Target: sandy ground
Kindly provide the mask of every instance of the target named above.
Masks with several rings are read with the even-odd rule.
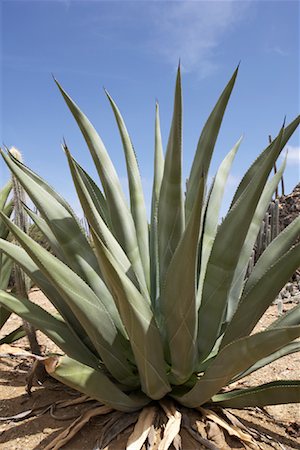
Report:
[[[1,390],[0,417],[6,417],[25,412],[37,407],[52,405],[57,401],[75,398],[76,393],[51,379],[47,380],[43,386],[34,385],[31,397],[25,392],[25,377],[28,370],[28,360],[0,358],[0,382]],[[89,403],[69,408],[49,411],[37,417],[28,418],[18,421],[0,421],[0,450],[40,450],[45,448],[61,430],[65,428],[78,416],[89,408]],[[244,419],[246,423],[259,426],[278,443],[278,449],[300,449],[300,398],[299,404],[267,407],[269,417],[253,409],[246,411],[235,411],[235,413]],[[281,379],[300,379],[300,352],[285,357],[258,371],[238,383],[235,387],[244,387]],[[64,449],[73,450],[86,450],[93,449],[101,426],[101,418],[97,417],[91,420]],[[49,311],[54,310],[52,306],[39,290],[33,290],[30,295],[30,299]],[[278,314],[276,306],[271,306],[258,325],[257,330],[262,329],[276,319]],[[54,344],[42,334],[38,332],[39,341],[42,345],[45,352],[53,352],[57,350]],[[2,331],[2,334],[6,334],[15,328],[21,322],[17,316],[12,315]],[[28,349],[27,340],[24,338],[15,344],[19,348]],[[284,311],[292,308],[296,304],[284,304]],[[186,446],[183,450],[194,450]]]

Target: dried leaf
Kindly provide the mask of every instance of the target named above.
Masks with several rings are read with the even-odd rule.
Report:
[[[44,362],[46,371],[51,375],[55,370],[58,364],[59,360],[60,359],[56,356],[52,357],[50,357],[45,360]]]
[[[157,437],[157,433],[153,424],[150,428],[149,432],[146,446],[147,450],[151,450],[154,446],[156,443]]]
[[[155,417],[157,411],[155,407],[151,407],[145,407],[140,414],[137,422],[134,428],[133,432],[130,436],[127,443],[126,450],[140,450],[148,436]]]
[[[2,344],[0,347],[1,353],[0,357],[5,357],[5,355],[17,355],[22,354],[24,357],[27,356],[29,357],[33,355],[32,354],[22,348],[16,347],[17,346],[12,346],[8,344]]]
[[[205,425],[203,421],[199,420],[196,420],[195,425],[193,426],[203,438],[207,438],[207,433],[205,429]]]
[[[182,429],[180,433],[181,433],[182,444],[182,448],[186,450],[189,449],[197,449],[197,447],[199,447],[198,441],[189,433],[187,429]],[[195,432],[194,432],[195,434],[197,433]]]
[[[174,404],[169,401],[163,401],[159,402],[161,406],[165,412],[168,418],[168,421],[165,428],[163,438],[158,447],[158,450],[168,450],[171,444],[176,437],[179,433],[181,424],[181,413],[175,408]]]
[[[183,426],[195,441],[199,442],[205,448],[209,450],[221,450],[217,447],[211,442],[205,438],[204,438],[198,433],[189,425],[188,421],[184,421]]]
[[[98,441],[98,445],[97,450],[104,450],[112,441],[114,439],[131,425],[137,421],[138,417],[138,413],[130,413],[116,412],[105,425],[102,430],[101,436]]]
[[[54,439],[44,450],[58,450],[61,448],[74,437],[83,426],[93,417],[100,415],[107,414],[114,410],[107,406],[101,406],[88,411],[83,415],[78,418],[67,428]]]
[[[182,450],[182,442],[180,434],[176,435],[173,441],[173,445],[175,449],[176,450]]]
[[[244,432],[237,427],[233,426],[230,426],[226,421],[221,418],[215,413],[212,411],[200,407],[196,408],[196,409],[203,413],[206,417],[208,419],[214,422],[218,425],[222,427],[224,429],[230,434],[228,435],[234,436],[236,437],[250,446],[255,450],[255,449],[259,449],[259,446],[254,442],[252,438],[249,434]]]
[[[226,443],[226,442],[223,431],[222,430],[217,424],[211,421],[207,421],[206,427],[208,439],[214,443],[219,449],[220,450],[230,450],[230,448]]]
[[[70,400],[63,400],[56,402],[56,408],[58,409],[76,405],[88,402],[95,401],[92,399],[87,395],[80,395],[80,396],[74,399]]]
[[[222,412],[229,421],[230,422],[236,427],[250,434],[255,438],[259,437],[258,436],[258,432],[257,434],[256,430],[252,429],[251,430],[246,427],[235,415],[231,413],[227,410],[222,408]]]
[[[29,417],[33,414],[34,410],[35,409],[28,409],[30,410],[23,411],[15,415],[6,417],[0,417],[0,421],[17,421],[25,419]]]

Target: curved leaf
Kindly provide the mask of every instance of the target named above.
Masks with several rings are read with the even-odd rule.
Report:
[[[74,216],[63,200],[57,198],[56,194],[54,194],[50,187],[46,188],[46,182],[40,183],[36,181],[36,177],[21,163],[15,159],[11,154],[7,155],[2,152],[2,155],[9,168],[13,173],[24,188],[40,212],[58,241],[62,251],[69,266],[73,268],[95,291],[101,293],[99,290],[99,268],[94,254],[86,238]],[[77,251],[80,247],[80,252]]]
[[[197,193],[198,180],[203,175],[206,180],[211,159],[222,121],[232,90],[234,86],[238,71],[238,66],[227,85],[220,96],[203,129],[199,139],[196,152],[189,177],[188,184],[185,207],[186,215],[186,219],[188,219],[193,207]]]
[[[209,197],[206,209],[203,230],[201,248],[200,267],[200,271],[197,295],[197,307],[199,308],[200,305],[204,279],[210,254],[217,231],[218,225],[219,213],[226,184],[233,161],[242,140],[242,136],[223,160],[216,174]]]
[[[300,243],[274,263],[262,276],[247,294],[243,295],[236,312],[233,317],[226,330],[222,341],[221,348],[229,343],[243,336],[249,335],[259,320],[283,287],[293,274],[299,265],[300,261]]]
[[[0,340],[0,345],[5,344],[10,344],[26,336],[26,333],[22,326],[20,326],[2,338]]]
[[[133,220],[127,205],[125,197],[121,187],[119,179],[105,147],[100,137],[90,122],[56,80],[55,81],[66,103],[74,117],[85,139],[93,159],[104,189],[105,195],[110,213],[110,217],[115,235],[131,262],[139,282],[147,289],[144,272],[140,257],[135,228]]]
[[[283,327],[289,326],[300,325],[300,304],[290,310],[285,313],[285,314],[281,316],[268,327],[268,329],[278,328]]]
[[[3,210],[7,200],[12,188],[12,182],[11,180],[7,182],[5,186],[3,186],[0,190],[0,208],[1,212]]]
[[[93,399],[97,400],[117,410],[127,412],[132,412],[140,409],[152,400],[141,394],[126,394],[99,369],[97,370],[68,357],[50,358],[45,364],[48,372],[51,376],[65,384],[87,395]]]
[[[234,205],[241,195],[253,178],[253,177],[263,162],[267,157],[273,145],[274,141],[258,156],[258,157],[247,171],[240,183],[233,198],[232,203],[230,209]],[[285,129],[282,136],[282,147],[284,147],[287,142],[298,126],[300,122],[300,115],[289,124]]]
[[[41,290],[58,311],[65,321],[92,351],[95,351],[93,346],[89,340],[86,333],[68,305],[55,287],[53,283],[47,279],[43,273],[26,252],[26,251],[19,246],[17,246],[7,241],[0,239],[0,249],[19,265],[20,265],[29,277]]]
[[[150,239],[150,262],[151,284],[151,298],[153,306],[157,307],[157,300],[160,292],[159,287],[159,263],[158,240],[158,204],[164,168],[164,159],[161,134],[159,112],[159,106],[156,102],[155,127],[155,146],[154,169],[154,173],[152,193],[151,214]]]
[[[226,385],[238,374],[247,369],[258,361],[280,349],[292,341],[300,336],[300,326],[295,326],[265,331],[239,339],[228,345],[221,350],[202,376],[191,390],[184,394],[176,394],[175,389],[170,395],[186,407],[195,407],[200,406],[210,400],[222,387]]]
[[[286,227],[267,247],[258,260],[253,269],[247,281],[243,292],[243,296],[247,295],[247,294],[264,274],[268,268],[284,254],[288,251],[294,242],[300,234],[300,217],[298,217]],[[300,256],[299,258],[299,265],[300,263]]]
[[[124,329],[120,322],[118,313],[111,296],[101,277],[97,259],[84,233],[66,202],[62,199],[44,182],[36,178],[34,174],[21,163],[10,156],[2,155],[9,167],[13,172],[37,206],[40,212],[57,240],[59,244],[60,250],[64,255],[64,260],[75,272],[80,277],[89,285],[97,296],[104,304],[121,334]]]
[[[0,291],[0,304],[4,306],[27,321],[33,324],[38,329],[48,336],[55,344],[71,357],[75,358],[88,365],[95,368],[99,367],[100,362],[83,343],[79,337],[72,331],[62,319],[55,317],[36,304],[25,298],[20,299],[17,297],[3,291]]]
[[[32,211],[27,205],[23,204],[23,207],[34,223],[47,239],[55,255],[65,262],[64,260],[64,256],[61,251],[60,245],[58,241],[50,228],[44,219],[37,214]]]
[[[7,217],[11,217],[12,211],[13,213],[14,205],[13,200],[12,200],[7,204],[6,204],[2,211]],[[4,239],[7,239],[9,232],[7,228],[4,223],[0,221],[0,237]]]
[[[115,378],[121,382],[130,384],[136,384],[136,377],[132,375],[130,366],[124,353],[128,342],[119,334],[112,317],[102,298],[98,298],[86,283],[74,272],[67,266],[57,258],[44,249],[24,233],[9,220],[2,216],[13,234],[38,267],[55,287],[66,302],[82,326],[89,337],[107,368]]]
[[[132,143],[125,124],[120,112],[117,106],[109,93],[105,89],[105,92],[112,107],[119,130],[124,150],[126,160],[130,199],[131,211],[135,226],[140,255],[144,270],[148,290],[150,291],[150,271],[149,248],[149,234],[147,216],[143,190],[141,179],[136,156]]]
[[[85,186],[88,191],[90,197],[97,211],[109,229],[112,229],[112,226],[109,212],[106,199],[104,195],[100,189],[94,181],[90,176],[76,160],[73,157],[72,159],[75,165],[78,173]],[[67,146],[65,144],[64,148]]]
[[[18,159],[17,160],[7,147],[6,149],[8,154],[12,161],[14,161],[18,166],[22,168],[22,171],[26,173],[29,177],[43,189],[56,199],[55,200],[63,206],[78,223],[76,215],[71,207],[66,200],[62,197],[47,183],[40,176],[34,172],[28,167]],[[4,158],[4,153],[1,148],[1,154]]]
[[[243,193],[239,200],[229,212],[224,220],[219,227],[213,246],[209,260],[205,277],[203,291],[199,313],[199,328],[198,337],[200,358],[203,360],[208,356],[214,345],[219,335],[227,305],[228,297],[234,276],[235,271],[251,222],[270,172],[281,150],[281,137],[283,132],[282,128],[268,156],[257,171],[252,181]]]
[[[138,283],[134,273],[130,262],[121,246],[105,223],[101,216],[98,212],[90,196],[87,188],[77,169],[75,162],[66,145],[64,149],[67,157],[72,177],[82,208],[90,226],[97,232],[111,253],[116,257],[123,269],[138,287]],[[123,326],[116,309],[114,315],[116,324],[118,328],[123,329]],[[145,292],[146,298],[148,298],[148,291]],[[142,291],[143,286],[140,286]],[[115,305],[113,303],[114,308],[115,310]]]
[[[285,404],[290,403],[299,403],[300,393],[300,380],[278,380],[278,381],[267,383],[256,387],[228,392],[223,394],[218,394],[212,398],[213,404],[224,407],[232,408],[257,407],[261,407],[269,405]]]
[[[170,263],[166,276],[165,284],[160,298],[162,311],[164,316],[171,358],[171,372],[170,377],[172,384],[182,384],[189,379],[194,370],[197,354],[197,331],[196,280],[198,256],[198,247],[201,225],[201,219],[204,191],[204,178],[202,177],[199,182],[198,193],[192,213],[181,240]]]
[[[176,83],[173,115],[171,128],[166,152],[163,177],[161,183],[160,193],[158,207],[158,233],[160,281],[161,289],[163,287],[165,276],[171,260],[183,233],[184,227],[184,215],[182,185],[182,104],[181,83],[180,66],[178,68]]]
[[[97,251],[100,262],[101,268],[104,278],[112,293],[121,317],[129,337],[139,374],[142,389],[149,398],[156,399],[160,399],[171,389],[167,379],[166,370],[161,339],[154,317],[149,305],[141,295],[134,285],[124,273],[117,262],[104,245],[96,233],[92,229],[93,238],[98,241]]]
[[[233,379],[232,382],[235,382],[243,378],[265,366],[272,363],[273,362],[284,356],[295,353],[300,351],[300,342],[296,341],[288,344],[284,347],[281,349],[262,359],[258,361],[253,365],[245,371],[240,374]]]
[[[7,289],[7,288],[11,274],[12,266],[12,260],[6,255],[0,252],[0,289],[4,289],[3,290]]]
[[[7,321],[11,315],[11,312],[9,310],[2,306],[0,306],[0,329],[2,328]],[[1,287],[0,289],[2,289]]]
[[[226,322],[227,323],[231,320],[240,300],[248,267],[249,259],[253,250],[263,219],[270,203],[274,192],[282,176],[287,161],[285,161],[274,177],[267,183],[263,191],[252,219],[252,221],[243,245],[241,251],[232,282],[231,288],[229,293],[227,305]]]

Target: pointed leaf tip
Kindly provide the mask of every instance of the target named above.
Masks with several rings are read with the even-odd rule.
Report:
[[[65,94],[65,92],[58,80],[54,77],[54,81],[58,88],[62,94]]]
[[[67,154],[67,156],[70,155],[70,150],[68,148],[66,144],[62,144],[62,148],[66,156]]]
[[[285,126],[286,120],[286,114],[284,117],[282,128],[286,127]]]
[[[179,59],[179,61],[177,71],[177,73],[176,82],[181,84],[181,63]]]
[[[111,104],[113,106],[117,107],[113,98],[104,86],[104,91],[107,98]]]
[[[69,150],[65,139],[63,136],[62,140],[61,147],[65,154],[69,153]]]

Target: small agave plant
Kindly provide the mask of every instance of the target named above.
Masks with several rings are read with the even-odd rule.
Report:
[[[59,314],[55,316],[29,301],[1,291],[0,303],[41,330],[60,347],[63,354],[46,359],[46,368],[53,377],[98,401],[104,406],[97,408],[97,415],[122,410],[136,424],[125,448],[138,449],[148,440],[147,448],[151,448],[151,423],[160,424],[165,433],[157,449],[180,448],[181,427],[188,429],[193,437],[195,447],[206,444],[210,448],[215,448],[206,437],[188,427],[187,418],[192,409],[235,435],[252,448],[256,448],[251,436],[237,430],[211,410],[211,406],[238,408],[298,402],[300,398],[300,380],[278,381],[240,390],[230,388],[232,383],[285,355],[300,351],[300,305],[294,308],[261,332],[252,334],[257,323],[300,263],[299,245],[292,246],[300,231],[300,217],[275,238],[261,256],[247,280],[246,275],[249,259],[265,213],[284,170],[285,162],[273,177],[269,178],[275,161],[300,122],[300,117],[281,129],[277,137],[260,155],[246,173],[236,191],[229,210],[222,223],[218,225],[218,215],[225,186],[231,165],[240,144],[240,139],[222,162],[210,187],[206,188],[210,163],[223,116],[237,76],[236,70],[218,100],[201,133],[184,197],[182,183],[182,106],[180,68],[177,75],[173,117],[165,157],[162,148],[158,105],[156,105],[154,178],[150,226],[148,222],[137,159],[125,123],[112,97],[106,92],[114,114],[123,144],[128,174],[130,201],[128,205],[114,167],[101,139],[88,119],[58,83],[58,87],[85,138],[101,181],[101,189],[71,155],[67,145],[63,145],[77,193],[90,228],[92,243],[88,240],[70,206],[40,177],[10,154],[2,152],[2,156],[39,211],[39,216],[27,208],[28,214],[48,239],[56,257],[45,250],[2,214],[2,220],[23,248],[0,239],[0,249],[19,264],[54,305]],[[59,439],[48,448],[60,448]],[[102,437],[103,448],[108,445],[107,436]],[[159,420],[163,410],[167,418]]]

